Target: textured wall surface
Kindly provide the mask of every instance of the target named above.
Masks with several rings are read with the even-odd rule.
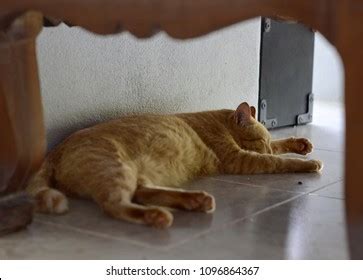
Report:
[[[78,28],[69,28],[63,25],[55,28],[44,29],[38,39],[38,55],[46,128],[50,147],[75,130],[108,119],[132,113],[147,112],[172,113],[236,107],[242,100],[257,104],[258,92],[260,29],[260,19],[254,19],[221,30],[197,39],[182,41],[172,39],[164,34],[159,34],[148,40],[139,40],[128,34],[103,37],[99,37]]]

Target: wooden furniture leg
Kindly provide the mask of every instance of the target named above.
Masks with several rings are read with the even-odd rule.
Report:
[[[345,70],[345,78],[346,86],[345,90],[346,118],[346,147],[345,170],[345,181],[346,211],[348,235],[351,258],[356,259],[363,259],[363,154],[363,93],[362,76],[363,50],[362,46],[363,38],[363,27],[362,23],[363,13],[363,4],[359,1],[341,1],[338,8],[337,19],[338,25],[336,25],[337,30],[336,44],[343,59]]]
[[[346,76],[346,149],[345,172],[345,181],[346,211],[348,235],[350,252],[352,259],[363,259],[363,173],[363,151],[362,147],[363,143],[363,95],[358,96],[359,91],[358,88],[361,84],[362,80],[358,78],[359,71],[358,64],[349,65],[347,62],[346,67],[346,75],[353,75],[350,77]],[[354,59],[354,53],[350,56]],[[362,57],[360,61],[363,61],[363,55]]]
[[[43,125],[42,110],[35,47],[35,40],[42,27],[43,18],[41,14],[36,12],[28,12],[5,25],[0,32],[0,158],[0,234],[10,232],[26,226],[32,220],[32,201],[22,191],[25,187],[28,179],[39,167],[43,159],[45,148],[45,134]]]

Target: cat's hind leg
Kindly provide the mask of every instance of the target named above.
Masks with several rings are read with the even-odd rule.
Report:
[[[170,188],[149,185],[141,185],[139,184],[134,194],[133,201],[145,205],[155,205],[184,210],[204,212],[210,213],[215,211],[215,200],[213,196],[203,191],[193,191],[180,189]]]
[[[49,180],[50,175],[49,168],[47,168],[47,161],[42,166],[40,170],[30,179],[26,189],[27,193],[33,197],[35,202],[35,211],[37,212],[49,214],[65,214],[68,210],[68,201],[65,195],[61,192],[51,187]]]
[[[81,141],[67,147],[63,152],[62,156],[58,162],[55,177],[58,185],[67,193],[74,196],[93,199],[101,208],[105,213],[114,218],[134,223],[148,225],[163,228],[170,226],[173,220],[172,214],[167,210],[160,207],[148,207],[136,204],[132,202],[132,198],[137,187],[137,176],[138,170],[136,165],[127,156],[120,144],[111,139],[99,137],[97,138],[87,138],[87,141]]]
[[[108,201],[106,202],[102,202],[101,205],[105,212],[114,218],[124,220],[132,223],[143,224],[151,226],[158,228],[165,228],[170,227],[173,221],[173,215],[167,210],[160,207],[143,206],[135,203],[122,201],[120,202],[112,202]]]
[[[132,223],[143,224],[159,228],[166,228],[172,225],[173,220],[173,216],[170,211],[161,207],[147,206],[137,204],[132,201],[132,198],[136,189],[136,180],[132,179],[134,177],[130,172],[118,177],[112,177],[97,188],[94,188],[92,195],[93,199],[98,203],[105,213],[114,218],[127,221]]]

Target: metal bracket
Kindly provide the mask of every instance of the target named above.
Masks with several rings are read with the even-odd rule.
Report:
[[[312,122],[312,120],[313,114],[312,116],[313,110],[313,102],[314,98],[313,93],[310,93],[308,96],[308,112],[304,114],[301,114],[297,116],[297,123],[298,125],[305,124],[311,122]]]
[[[278,123],[276,118],[272,119],[267,119],[267,102],[264,98],[260,103],[260,114],[259,112],[260,120],[261,124],[262,124],[267,128],[272,128],[276,127]]]
[[[263,21],[263,32],[270,32],[271,28],[271,19],[267,18],[264,18]]]

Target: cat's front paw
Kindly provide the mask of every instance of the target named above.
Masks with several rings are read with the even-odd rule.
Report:
[[[312,152],[313,148],[313,145],[308,139],[304,138],[295,138],[294,140],[293,138],[294,144],[294,149],[297,154],[306,155]]]
[[[323,162],[319,160],[308,160],[307,162],[309,167],[307,171],[312,172],[318,172],[322,170],[323,168]]]

